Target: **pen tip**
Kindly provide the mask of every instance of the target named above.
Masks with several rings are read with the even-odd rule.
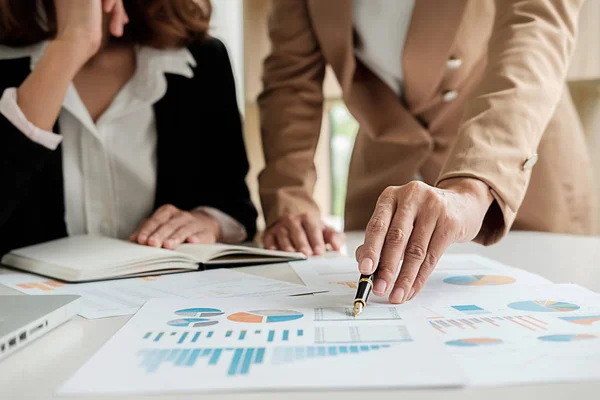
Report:
[[[362,312],[363,308],[363,304],[359,302],[356,302],[354,305],[353,310],[354,316],[357,316]]]

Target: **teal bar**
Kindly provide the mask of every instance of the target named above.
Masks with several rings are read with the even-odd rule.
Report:
[[[221,354],[222,353],[222,349],[214,349],[211,357],[209,361],[209,365],[217,365]]]
[[[350,352],[353,353],[358,353],[358,346],[349,346]]]
[[[260,334],[261,332],[261,330],[257,330],[256,329],[255,334]]]
[[[269,332],[268,338],[268,342],[272,342],[274,341],[274,337],[275,331],[271,330]]]
[[[289,330],[284,330],[283,335],[283,341],[288,341],[289,335]]]
[[[360,346],[360,350],[363,351],[367,351],[369,350],[369,346],[365,345],[361,345],[363,346]]]
[[[244,352],[244,349],[237,348],[239,349],[236,349],[228,371],[228,375],[231,376],[235,376],[239,370],[242,353]]]
[[[232,335],[232,331],[227,331],[225,336],[228,337],[230,337]]]
[[[335,346],[330,346],[328,349],[328,354],[333,356],[337,355],[337,347]]]
[[[261,364],[263,361],[264,360],[265,348],[258,348],[256,353],[254,363],[257,364]]]
[[[184,349],[181,353],[177,360],[175,361],[175,365],[178,366],[180,366],[184,364],[190,352],[190,349]]]
[[[304,336],[303,335],[303,331],[304,330],[300,329],[297,331],[297,335],[300,337]]]
[[[324,347],[318,347],[318,356],[325,356],[326,354],[326,348]]]
[[[161,332],[155,337],[154,342],[156,342],[160,341],[160,340],[164,334],[164,332]]]
[[[191,341],[194,343],[197,341],[201,334],[201,332],[199,332],[195,333],[195,334]]]
[[[184,332],[178,341],[178,344],[182,344],[184,342],[188,335],[188,332]]]
[[[211,338],[213,335],[214,331],[210,331],[207,336],[209,338]]]
[[[149,332],[145,334],[143,338],[146,339],[147,339],[151,336],[152,332]]]
[[[248,375],[254,353],[254,348],[248,348],[244,357],[244,359],[240,373],[242,375]]]
[[[179,356],[180,352],[180,350],[178,349],[173,349],[170,353],[166,359],[166,361],[173,361]]]
[[[194,349],[191,353],[186,362],[185,366],[190,367],[194,365],[197,359],[200,354],[200,349]]]
[[[246,332],[248,331],[244,330],[242,331],[241,331],[239,336],[239,340],[244,340],[246,335]]]
[[[339,349],[340,354],[346,354],[348,353],[348,349],[347,346],[341,346]]]

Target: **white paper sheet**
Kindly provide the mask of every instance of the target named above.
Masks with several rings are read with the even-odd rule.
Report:
[[[473,292],[486,288],[506,286],[550,284],[550,281],[537,275],[476,255],[468,254],[443,256],[422,291]],[[325,289],[333,293],[353,295],[356,293],[357,282],[359,275],[356,259],[337,255],[328,255],[321,257],[315,257],[301,263],[290,263],[292,267],[305,284],[311,287]]]
[[[86,318],[91,319],[133,314],[150,298],[230,297],[242,296],[247,297],[280,296],[306,294],[316,292],[308,287],[256,276],[227,269],[218,269],[206,271],[176,274],[75,284],[66,284],[37,275],[20,273],[0,275],[0,283],[29,295],[59,295],[70,294],[82,296],[84,305],[80,315]]]
[[[332,295],[273,299],[169,299],[151,300],[59,390],[62,394],[157,393],[333,388],[337,389],[459,386],[464,380],[456,364],[447,356],[448,352],[422,317],[418,319],[409,311],[403,311],[402,306],[384,306],[367,308],[357,319],[348,316],[351,311],[346,298]]]
[[[418,306],[424,311],[431,327],[451,351],[463,369],[470,385],[481,386],[529,383],[600,380],[600,295],[575,285],[547,285],[535,287],[503,287],[492,292],[462,293],[426,293],[411,302],[411,306]]]

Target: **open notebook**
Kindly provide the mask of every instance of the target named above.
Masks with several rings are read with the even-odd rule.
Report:
[[[144,246],[121,240],[89,235],[65,237],[64,238],[11,251],[2,258],[1,263],[7,266],[55,278],[69,282],[78,282],[169,273],[200,269],[205,266],[220,265],[247,265],[291,261],[306,259],[303,254],[268,250],[251,247],[219,244],[211,245],[183,244],[175,251]]]

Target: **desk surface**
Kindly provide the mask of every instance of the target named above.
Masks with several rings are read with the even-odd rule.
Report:
[[[97,320],[87,320],[77,317],[22,349],[4,361],[0,363],[0,399],[42,399],[65,398],[54,395],[57,388],[67,379],[89,358],[127,321],[129,317],[120,317]],[[600,268],[597,263],[600,258],[600,238],[590,238],[534,233],[511,233],[501,244],[487,248],[471,243],[455,245],[449,249],[450,253],[477,253],[505,263],[537,273],[557,283],[577,283],[600,293]],[[378,391],[372,395],[380,399],[397,399],[399,395],[408,396],[412,399],[437,400],[441,394],[444,399],[480,399],[485,396],[486,400],[525,399],[563,399],[570,397],[589,399],[597,398],[600,391],[600,382],[573,384],[552,384],[472,389],[392,391]],[[244,272],[297,283],[302,283],[290,267],[263,266],[242,268]],[[364,399],[365,392],[297,392],[284,394],[288,400],[293,400],[308,397],[315,399]],[[218,394],[205,396],[214,399],[280,399],[283,393],[253,393],[249,394]],[[347,254],[353,254],[356,247],[361,243],[362,237],[361,233],[351,233],[348,237]],[[198,398],[198,395],[171,396],[151,396],[154,400],[165,399],[173,400]],[[13,290],[0,285],[0,295],[15,294]],[[108,397],[115,400],[147,398],[140,396]],[[85,397],[85,399],[108,398],[104,397]]]

